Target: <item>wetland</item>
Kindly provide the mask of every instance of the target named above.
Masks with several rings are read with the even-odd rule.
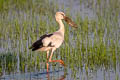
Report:
[[[0,0],[0,79],[3,80],[119,80],[120,78],[120,4],[120,0]],[[70,27],[64,21],[65,29],[65,38],[64,42],[61,47],[54,52],[53,59],[58,60],[56,59],[61,59],[65,62],[66,66],[65,68],[58,63],[50,63],[50,72],[46,73],[46,52],[32,52],[29,48],[33,42],[40,38],[40,36],[46,33],[51,33],[55,31],[59,28],[54,16],[57,11],[62,11],[72,19],[76,23],[78,28],[74,29]]]

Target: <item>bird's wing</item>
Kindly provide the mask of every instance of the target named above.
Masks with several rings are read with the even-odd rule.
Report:
[[[64,36],[60,35],[62,34],[56,33],[52,33],[54,34],[47,39],[46,40],[47,46],[49,43],[49,45],[57,48],[61,45],[64,40]]]
[[[42,35],[40,38],[40,39],[33,43],[31,47],[29,48],[33,50],[33,51],[38,49],[44,46],[47,46],[51,44],[50,43],[47,45],[44,43],[43,43],[45,39],[46,39],[53,35],[54,34],[44,34],[46,35]],[[49,40],[48,39],[48,41],[49,41]]]

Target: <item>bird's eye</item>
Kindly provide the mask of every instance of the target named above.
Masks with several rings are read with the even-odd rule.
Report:
[[[63,16],[64,16],[64,14],[60,14]]]

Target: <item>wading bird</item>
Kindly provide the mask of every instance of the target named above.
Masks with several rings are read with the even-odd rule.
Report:
[[[53,52],[58,48],[59,48],[62,43],[63,43],[64,39],[64,31],[65,33],[64,25],[62,21],[63,20],[64,20],[71,26],[77,28],[75,23],[69,18],[66,16],[65,15],[63,12],[56,12],[55,16],[56,20],[58,23],[60,28],[59,29],[59,30],[50,34],[46,34],[41,36],[40,39],[33,43],[31,47],[29,48],[33,50],[31,51],[46,51],[47,53],[47,71],[48,73],[49,66],[48,62],[58,62],[64,66],[64,62],[61,60],[52,60]],[[50,58],[49,56],[49,52],[51,51]]]

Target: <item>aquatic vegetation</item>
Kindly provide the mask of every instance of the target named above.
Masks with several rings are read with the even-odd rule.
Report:
[[[100,69],[107,72],[111,70],[111,71],[115,72],[115,80],[119,80],[120,75],[118,70],[120,63],[120,14],[120,5],[119,7],[120,1],[118,0],[80,0],[80,6],[84,5],[85,9],[82,10],[88,10],[89,13],[83,15],[86,15],[83,17],[81,11],[76,11],[75,15],[73,10],[72,12],[69,7],[62,6],[62,8],[66,14],[71,16],[76,23],[78,27],[79,28],[75,29],[70,28],[64,21],[66,33],[65,34],[65,41],[63,45],[54,53],[53,59],[56,59],[61,58],[65,61],[68,71],[70,70],[73,73],[71,77],[77,80],[77,77],[83,80],[86,80],[85,76],[79,76],[77,75],[84,73],[84,71],[88,79],[89,77],[90,72],[96,72],[100,70]],[[57,2],[42,0],[9,0],[3,1],[5,0],[0,0],[0,73],[9,74],[15,73],[18,72],[31,72],[38,71],[43,72],[46,68],[45,64],[46,60],[46,54],[41,52],[33,52],[29,50],[29,46],[44,33],[49,33],[53,32],[58,29],[58,24],[56,24],[55,20],[54,15],[56,11],[61,10],[58,7],[59,4],[54,4]],[[61,67],[58,63],[51,63],[52,68],[53,70],[58,69]],[[94,16],[92,16],[93,18],[92,19],[90,15],[87,15],[93,12]]]

